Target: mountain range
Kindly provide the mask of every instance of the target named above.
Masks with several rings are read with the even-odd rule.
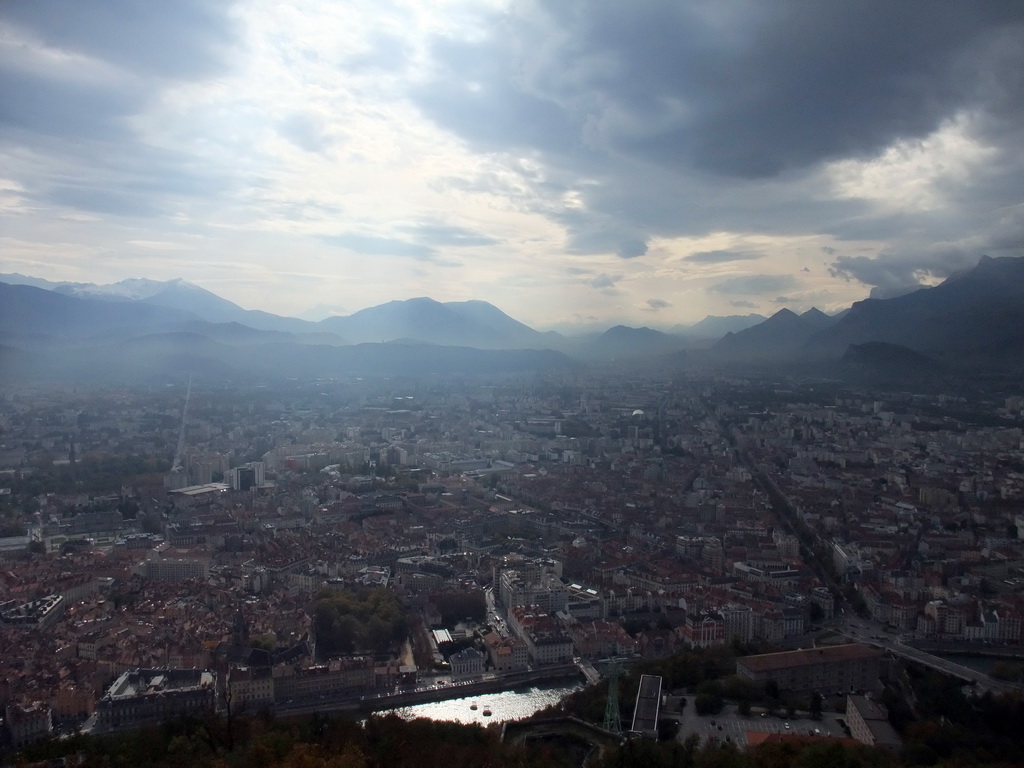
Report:
[[[940,284],[887,299],[868,299],[854,303],[848,310],[830,317],[813,309],[799,316],[784,309],[758,325],[724,337],[703,354],[702,362],[708,364],[777,366],[838,364],[837,371],[849,370],[851,365],[862,372],[870,368],[887,377],[899,369],[915,375],[928,371],[950,375],[993,372],[1015,375],[1024,370],[1024,258],[991,258],[986,256],[974,268],[952,275]]]
[[[350,373],[448,372],[461,373],[549,369],[593,361],[654,361],[662,365],[698,367],[756,367],[831,366],[832,371],[862,375],[867,371],[912,376],[992,367],[1010,372],[1024,369],[1024,259],[983,257],[977,266],[934,286],[889,299],[867,299],[832,317],[814,308],[799,315],[785,308],[766,319],[756,315],[716,317],[667,333],[649,328],[613,327],[599,335],[575,339],[533,329],[484,301],[440,302],[426,297],[388,303],[314,322],[243,308],[185,280],[156,281],[138,278],[104,286],[84,283],[56,283],[20,275],[0,275],[0,376],[7,378],[152,378],[187,370],[222,378],[283,375],[310,376]]]

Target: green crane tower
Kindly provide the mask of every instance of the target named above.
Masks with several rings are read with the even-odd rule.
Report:
[[[623,669],[618,658],[612,658],[605,661],[606,675],[609,683],[607,701],[603,725],[604,729],[618,735],[622,734],[622,727],[618,696],[618,682]]]

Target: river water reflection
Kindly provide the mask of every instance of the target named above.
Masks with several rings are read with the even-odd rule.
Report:
[[[557,703],[566,696],[583,688],[581,681],[554,681],[549,684],[533,685],[514,690],[473,696],[423,704],[392,710],[404,718],[411,719],[421,717],[436,720],[486,724],[527,717],[544,708]],[[485,715],[484,711],[489,711],[491,715]]]

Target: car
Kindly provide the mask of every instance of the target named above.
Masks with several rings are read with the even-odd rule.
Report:
[[[787,721],[785,724],[784,722],[784,728],[786,729],[790,729],[790,725]]]

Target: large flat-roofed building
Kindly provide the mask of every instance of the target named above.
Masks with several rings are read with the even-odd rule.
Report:
[[[209,560],[205,558],[188,557],[184,558],[163,558],[156,557],[146,560],[141,567],[142,575],[151,580],[174,583],[178,583],[191,579],[207,580],[209,573]]]
[[[737,674],[759,684],[774,680],[780,690],[786,690],[798,694],[872,690],[877,687],[882,651],[864,644],[855,643],[835,646],[825,646],[811,649],[746,656],[737,660]]]
[[[209,671],[166,669],[126,671],[116,680],[99,700],[96,710],[98,730],[105,731],[132,728],[147,724],[157,724],[190,714],[201,715],[213,710],[215,703],[216,675]]]
[[[273,672],[274,690],[274,700],[279,703],[291,699],[300,701],[321,698],[352,696],[372,689],[375,684],[375,665],[372,657],[362,656],[353,656],[344,658],[330,659],[327,663],[305,668],[296,668],[286,664],[275,667]]]

